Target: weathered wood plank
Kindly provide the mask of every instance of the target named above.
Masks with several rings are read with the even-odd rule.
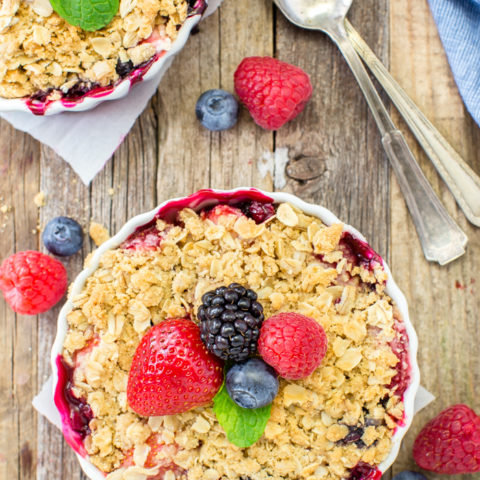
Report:
[[[74,218],[85,228],[88,223],[90,215],[89,189],[83,185],[71,168],[49,148],[42,147],[40,156],[41,174],[40,189],[47,194],[46,204],[40,211],[40,224],[43,228],[47,222],[57,216],[68,216]],[[44,418],[39,415],[37,440],[38,446],[38,455],[37,476],[39,480],[50,479],[54,480],[66,478],[73,480],[78,480],[82,478],[74,452],[64,441],[61,433]],[[38,354],[37,377],[39,387],[43,384],[51,374],[50,357],[50,352],[56,333],[57,319],[62,302],[57,306],[40,316],[38,328]],[[89,242],[85,242],[82,252],[74,256],[61,259],[67,270],[70,282],[81,269],[85,255],[90,251]],[[40,240],[40,248],[44,253],[48,253],[44,248]]]
[[[289,149],[290,164],[287,168],[287,173],[298,167],[294,164],[309,162],[319,173],[306,180],[296,180],[289,175],[287,189],[303,198],[323,205],[335,212],[340,218],[360,229],[382,255],[388,255],[389,241],[389,167],[381,146],[379,134],[356,81],[336,46],[322,33],[305,31],[291,26],[278,11],[277,20],[277,52],[279,58],[302,67],[311,75],[314,91],[312,100],[298,118],[278,131],[276,135],[276,148],[285,147]],[[381,58],[388,62],[387,53],[388,24],[387,20],[388,2],[384,0],[376,0],[372,2],[355,2],[349,15],[352,22],[366,38]]]
[[[274,55],[273,6],[270,0],[234,2],[227,0],[219,11],[220,28],[219,75],[218,83],[206,88],[219,87],[234,93],[233,78],[234,72],[242,59],[248,56]],[[235,128],[218,135],[211,135],[212,143],[210,186],[220,188],[230,188],[242,186],[255,186],[271,190],[272,182],[271,178],[262,179],[257,168],[257,162],[264,153],[272,151],[274,146],[273,135],[257,127],[244,107],[241,106],[238,123]]]
[[[396,182],[392,182],[392,268],[399,284],[409,300],[410,313],[417,330],[420,345],[419,358],[423,384],[437,396],[436,402],[418,415],[404,443],[399,457],[394,467],[394,472],[415,467],[410,453],[414,438],[425,422],[441,410],[453,403],[466,403],[479,411],[480,401],[475,393],[480,377],[478,366],[478,320],[480,309],[478,298],[480,239],[478,230],[469,224],[455,204],[454,199],[414,140],[409,135],[409,142],[427,176],[449,211],[471,238],[466,255],[445,268],[427,263],[423,257],[419,243]],[[475,171],[480,172],[480,130],[466,112],[458,93],[426,1],[410,1],[404,2],[391,2],[391,69],[394,76]],[[456,480],[466,480],[473,477],[460,475],[450,477]],[[429,474],[431,480],[444,478],[438,475]],[[406,131],[405,126],[399,121],[402,130]]]
[[[36,378],[32,374],[36,366],[37,337],[36,332],[37,321],[36,317],[17,315],[2,300],[0,307],[1,334],[0,339],[0,392],[0,433],[0,478],[31,479],[35,473],[36,443],[36,417],[30,403],[37,390]],[[32,200],[38,191],[40,168],[37,160],[39,148],[37,143],[27,135],[15,131],[3,120],[0,124],[0,207],[5,207],[0,210],[0,245],[1,259],[19,250],[37,249],[37,237],[35,233],[37,225],[37,210]]]
[[[243,185],[269,186],[269,180],[263,181],[259,178],[255,163],[264,151],[272,151],[274,136],[255,127],[245,112],[241,112],[238,125],[231,131],[219,133],[208,132],[196,120],[194,112],[196,100],[203,91],[213,88],[224,88],[233,92],[233,74],[236,67],[244,56],[257,54],[262,55],[273,53],[273,27],[264,28],[272,24],[272,4],[266,0],[258,1],[251,0],[242,2],[225,1],[220,10],[200,25],[200,33],[190,38],[188,46],[178,57],[162,82],[156,106],[159,122],[159,160],[157,180],[158,201],[174,196],[191,192],[204,187],[228,188]],[[243,26],[249,25],[248,32]]]

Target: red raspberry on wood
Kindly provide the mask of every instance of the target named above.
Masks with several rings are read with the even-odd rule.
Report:
[[[462,474],[480,472],[480,417],[468,406],[460,404],[452,406],[443,411],[436,417],[426,424],[419,434],[414,443],[413,454],[416,463],[422,468],[442,474]]]
[[[235,90],[240,99],[246,106],[256,123],[267,130],[277,130],[287,122],[295,118],[304,108],[312,94],[312,86],[308,74],[300,68],[270,57],[247,57],[239,65],[234,75]]]
[[[45,312],[56,304],[64,295],[68,287],[67,273],[63,265],[57,260],[37,251],[23,251],[12,255],[5,259],[0,267],[0,287],[6,300],[15,312],[26,315],[34,315]]]

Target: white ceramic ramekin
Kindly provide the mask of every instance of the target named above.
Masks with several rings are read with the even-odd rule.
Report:
[[[192,12],[178,31],[178,36],[168,49],[164,50],[161,42],[157,44],[157,58],[145,67],[133,70],[130,74],[111,87],[94,91],[74,100],[63,101],[62,99],[48,102],[48,106],[36,106],[30,102],[29,98],[9,99],[0,97],[0,112],[17,111],[46,116],[57,114],[63,112],[79,112],[92,109],[104,101],[115,100],[126,96],[134,84],[141,80],[148,81],[154,78],[163,69],[168,67],[176,54],[184,47],[194,26],[199,22],[207,4],[207,0],[196,0]]]
[[[103,254],[108,250],[116,248],[140,227],[150,223],[161,209],[163,213],[170,209],[175,210],[176,206],[188,207],[198,210],[224,201],[228,202],[228,198],[247,198],[253,195],[259,195],[270,198],[273,203],[289,202],[308,214],[317,217],[328,226],[341,221],[330,211],[323,207],[305,202],[293,195],[286,193],[272,193],[250,188],[239,188],[232,190],[203,190],[188,197],[178,198],[166,201],[151,211],[137,216],[128,221],[117,234],[99,247],[95,252],[88,266],[77,276],[70,290],[69,297],[59,314],[56,339],[52,348],[51,357],[55,388],[59,380],[56,359],[61,355],[64,341],[67,331],[67,315],[73,308],[72,298],[81,292],[88,277],[92,275],[97,268]],[[383,265],[388,277],[386,288],[386,292],[396,303],[406,327],[409,343],[409,358],[411,382],[404,395],[405,415],[403,425],[398,427],[393,437],[392,449],[385,461],[380,464],[378,468],[383,473],[392,465],[398,454],[402,439],[411,425],[414,413],[414,401],[419,385],[420,375],[416,357],[418,345],[417,336],[409,317],[407,301],[395,282],[387,265],[383,260]],[[104,474],[91,464],[88,460],[77,453],[82,469],[91,480],[104,480]],[[345,225],[344,230],[350,232],[355,238],[366,241],[362,234],[349,225]]]

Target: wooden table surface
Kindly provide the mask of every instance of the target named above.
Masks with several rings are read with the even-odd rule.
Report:
[[[467,254],[447,267],[426,263],[403,199],[381,147],[379,134],[360,91],[339,53],[324,35],[300,30],[289,25],[268,0],[225,0],[221,9],[203,23],[166,75],[157,93],[116,154],[89,187],[85,187],[65,162],[27,135],[14,130],[7,122],[0,122],[0,194],[2,206],[12,207],[6,214],[0,209],[0,259],[18,250],[43,249],[37,229],[56,215],[68,215],[87,225],[92,219],[116,232],[129,217],[150,209],[168,198],[211,186],[221,188],[249,185],[276,190],[272,177],[262,178],[257,164],[266,153],[282,148],[288,149],[287,184],[284,189],[333,210],[340,218],[361,230],[380,254],[387,259],[409,302],[411,317],[419,335],[422,382],[438,399],[415,418],[392,473],[414,466],[410,450],[416,434],[427,419],[452,403],[465,402],[480,412],[480,368],[479,300],[480,284],[480,234],[457,209],[456,202],[410,135],[409,142],[423,169],[448,210],[470,237]],[[84,478],[74,455],[58,431],[35,413],[30,402],[50,374],[49,353],[55,333],[58,307],[36,318],[16,315],[0,300],[0,479],[78,480]],[[464,110],[425,0],[359,0],[353,6],[348,17],[406,90],[475,171],[480,172],[480,130]],[[193,108],[200,93],[211,88],[233,89],[233,72],[242,58],[251,55],[273,55],[302,67],[313,77],[314,97],[300,117],[274,134],[257,128],[244,110],[235,129],[224,133],[211,133],[198,126]],[[83,252],[64,262],[72,280],[92,246],[87,240]],[[47,194],[47,205],[38,209],[32,199],[39,190]],[[402,130],[407,131],[396,112],[392,112]],[[451,479],[473,479],[473,476],[456,476]]]

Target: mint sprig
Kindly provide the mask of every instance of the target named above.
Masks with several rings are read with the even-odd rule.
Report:
[[[50,0],[52,6],[56,13],[70,24],[81,28],[87,31],[93,31],[98,30],[108,25],[119,10],[119,0]]]
[[[271,405],[255,409],[245,409],[237,405],[230,397],[226,389],[225,384],[223,384],[220,390],[214,398],[214,405],[213,410],[216,415],[218,421],[225,431],[228,439],[231,443],[239,447],[244,448],[251,446],[262,436],[271,413]]]

